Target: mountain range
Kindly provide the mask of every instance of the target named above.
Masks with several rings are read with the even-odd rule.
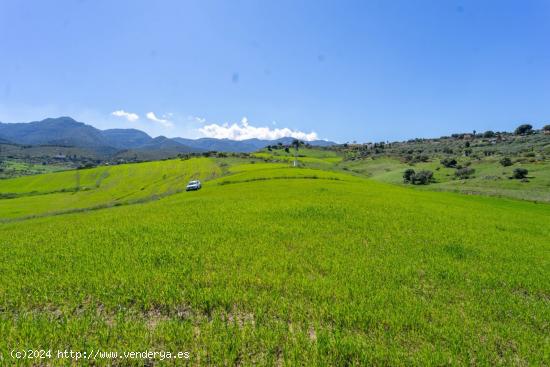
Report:
[[[211,151],[230,152],[252,152],[268,146],[280,143],[284,145],[290,144],[295,138],[286,137],[275,140],[266,140],[256,139],[238,140],[207,138],[192,139],[180,138],[169,138],[162,136],[153,138],[144,132],[136,129],[113,129],[101,130],[87,124],[76,121],[70,117],[61,117],[57,118],[47,118],[41,121],[22,123],[0,123],[0,143],[9,143],[21,145],[45,145],[64,146],[84,148],[90,148],[105,154],[114,154],[121,151],[164,151],[177,154],[182,153]],[[329,146],[337,143],[321,140],[307,142],[315,146]]]

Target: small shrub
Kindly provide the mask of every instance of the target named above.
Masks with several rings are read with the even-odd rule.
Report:
[[[518,179],[524,179],[527,177],[528,171],[527,169],[523,168],[515,168],[513,172],[513,178]]]
[[[461,179],[467,179],[471,177],[475,172],[475,169],[474,169],[470,167],[463,167],[465,168],[457,169],[455,172],[455,176],[456,176]]]
[[[423,170],[416,173],[411,177],[411,183],[415,185],[426,185],[433,181],[433,174],[432,172],[427,170]]]
[[[440,162],[442,165],[448,168],[451,168],[456,167],[457,163],[456,159],[452,158],[445,158],[440,161]]]
[[[421,184],[423,185],[428,184],[433,181],[433,174],[432,172],[427,170],[423,170],[415,174],[414,178],[413,179],[413,184]]]
[[[499,161],[502,166],[507,167],[512,165],[513,164],[510,158],[509,157],[505,157],[503,158]]]
[[[408,169],[404,172],[403,177],[405,183],[409,183],[412,181],[412,177],[416,176],[415,175],[415,171],[412,169]]]

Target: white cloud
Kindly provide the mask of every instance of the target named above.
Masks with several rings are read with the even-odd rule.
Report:
[[[126,119],[130,122],[134,122],[138,120],[139,118],[139,116],[137,114],[129,112],[127,112],[123,110],[118,110],[111,113],[114,116],[118,117],[122,117]]]
[[[153,113],[155,112],[148,112],[146,115],[147,119],[158,123],[164,126],[165,127],[170,128],[174,126],[174,124],[166,118],[167,116],[168,115],[163,115],[163,118],[159,118]]]
[[[233,140],[242,140],[254,138],[269,140],[273,140],[285,137],[292,137],[307,141],[317,140],[319,136],[314,132],[307,133],[297,130],[292,130],[288,128],[280,128],[258,127],[250,125],[247,118],[243,117],[240,124],[234,123],[230,125],[226,123],[222,125],[213,123],[198,129],[204,136],[221,139],[225,138]]]
[[[206,121],[206,119],[198,116],[189,115],[188,117],[187,115],[187,120],[191,122],[195,122],[197,123],[204,124]]]

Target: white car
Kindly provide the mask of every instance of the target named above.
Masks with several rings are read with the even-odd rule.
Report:
[[[190,191],[197,190],[201,189],[201,182],[198,180],[193,180],[189,182],[186,187],[186,191]]]

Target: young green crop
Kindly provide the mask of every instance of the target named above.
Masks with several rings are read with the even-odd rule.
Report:
[[[203,183],[202,191],[180,193],[140,205],[130,205],[0,224],[0,350],[5,360],[12,348],[22,346],[62,349],[147,350],[190,351],[192,365],[515,365],[543,365],[548,363],[549,277],[550,209],[548,205],[502,199],[423,191],[385,184],[340,173],[256,163],[230,167],[236,173]]]
[[[105,166],[91,169],[67,171],[50,174],[23,177],[9,180],[0,180],[0,197],[6,197],[10,199],[0,199],[0,220],[52,214],[80,210],[113,206],[128,203],[145,201],[176,193],[184,190],[187,183],[190,179],[206,179],[215,177],[220,174],[220,168],[211,160],[206,158],[187,160],[173,160],[113,166]]]

